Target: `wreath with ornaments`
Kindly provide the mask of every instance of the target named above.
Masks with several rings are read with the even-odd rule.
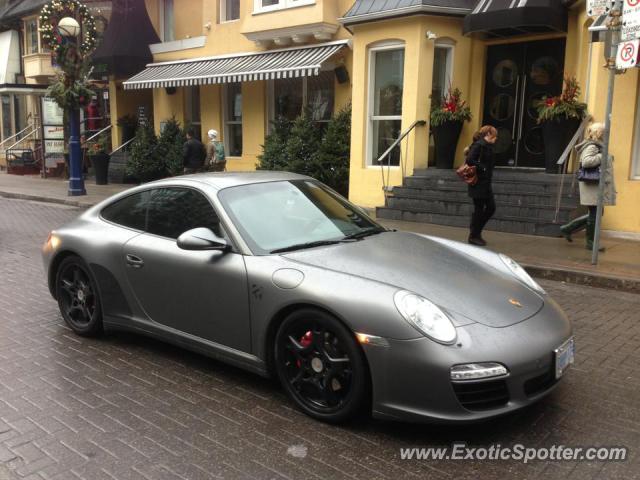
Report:
[[[63,18],[70,17],[76,19],[83,29],[84,33],[82,40],[79,46],[80,54],[87,55],[95,49],[97,40],[97,34],[95,20],[86,5],[83,4],[76,0],[53,0],[42,8],[39,18],[40,28],[42,35],[42,39],[52,52],[57,56],[63,51],[63,38],[58,28],[59,21]]]

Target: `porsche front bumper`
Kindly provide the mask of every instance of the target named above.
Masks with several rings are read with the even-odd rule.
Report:
[[[555,373],[554,350],[571,337],[572,331],[569,320],[551,299],[546,298],[544,307],[533,317],[509,327],[493,328],[477,323],[458,328],[458,342],[451,346],[441,345],[427,338],[408,340],[388,339],[388,347],[363,345],[371,371],[373,390],[373,416],[378,418],[445,423],[470,423],[505,414],[534,403],[553,390],[558,382]],[[508,375],[479,380],[453,382],[450,377],[451,366],[475,362],[497,362],[507,367]]]

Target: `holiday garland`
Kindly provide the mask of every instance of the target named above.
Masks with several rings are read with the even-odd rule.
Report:
[[[86,56],[96,48],[97,33],[94,18],[85,5],[76,0],[53,0],[42,8],[39,19],[40,27],[42,38],[46,45],[50,48],[54,55],[58,56],[62,52],[63,39],[58,29],[58,24],[61,19],[65,17],[71,17],[78,20],[84,31],[84,35],[79,47],[80,52]]]

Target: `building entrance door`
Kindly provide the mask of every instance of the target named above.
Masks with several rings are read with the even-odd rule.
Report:
[[[541,126],[537,124],[537,115],[536,102],[546,96],[558,95],[562,91],[565,48],[565,39],[551,40],[492,46],[488,47],[483,124],[495,125],[499,132],[499,138],[494,150],[496,155],[496,164],[502,166],[541,168],[545,167],[544,148]]]

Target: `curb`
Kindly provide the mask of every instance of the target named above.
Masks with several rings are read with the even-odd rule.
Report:
[[[549,280],[558,281],[585,286],[607,289],[611,289],[629,293],[640,294],[640,280],[620,277],[615,277],[578,270],[564,269],[526,264],[522,264],[526,271],[534,277]]]
[[[53,203],[82,208],[87,208],[93,206],[98,202],[82,202],[80,201],[57,198],[28,194],[0,191],[0,197],[15,199],[28,200],[41,202],[48,203]]]
[[[521,263],[528,273],[535,277],[549,280],[558,281],[579,285],[607,289],[611,289],[631,293],[640,294],[640,280],[620,277],[616,277],[584,271],[568,269],[562,269],[545,266],[534,265]],[[83,202],[75,200],[48,197],[36,195],[0,191],[0,196],[7,198],[27,200],[59,204],[81,208],[89,208],[99,202]]]

